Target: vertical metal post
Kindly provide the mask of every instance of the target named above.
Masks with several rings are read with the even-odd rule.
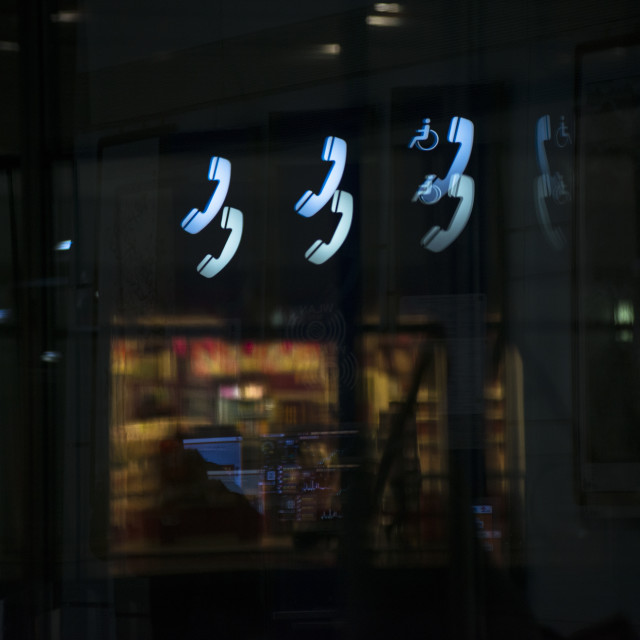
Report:
[[[17,220],[18,272],[17,318],[20,351],[22,424],[25,433],[23,498],[26,502],[22,555],[25,572],[26,638],[46,639],[51,637],[48,613],[51,608],[51,595],[55,508],[53,499],[55,487],[53,479],[54,425],[49,419],[52,405],[52,372],[41,356],[50,346],[53,332],[52,293],[49,283],[52,272],[51,247],[51,187],[49,121],[52,112],[49,87],[52,82],[49,45],[48,11],[45,0],[23,0],[20,4],[20,22],[22,145],[22,206]]]

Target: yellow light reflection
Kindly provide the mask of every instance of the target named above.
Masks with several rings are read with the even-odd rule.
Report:
[[[368,26],[379,27],[397,27],[402,26],[403,22],[402,18],[396,16],[380,15],[370,15],[366,16],[365,21]]]
[[[379,13],[399,13],[401,10],[401,5],[398,3],[379,2],[374,4],[374,10]]]

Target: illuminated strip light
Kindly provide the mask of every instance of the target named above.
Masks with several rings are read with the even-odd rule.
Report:
[[[328,43],[319,45],[314,49],[314,53],[325,56],[338,56],[341,52],[341,45],[338,43]]]
[[[384,15],[367,15],[365,21],[368,26],[381,27],[397,27],[402,26],[404,21],[401,17]]]
[[[72,245],[72,241],[70,240],[65,240],[57,243],[54,248],[55,251],[65,251],[70,250]]]
[[[622,342],[633,342],[633,328],[635,321],[635,317],[633,303],[631,300],[619,300],[614,309],[614,323],[616,327],[616,340]]]
[[[374,10],[379,13],[400,13],[401,9],[401,4],[397,3],[379,2],[374,4]]]
[[[51,22],[58,23],[71,24],[80,22],[81,18],[81,13],[78,11],[66,10],[68,11],[60,11],[56,13],[51,14]]]
[[[630,325],[634,324],[634,313],[633,302],[629,300],[619,300],[614,310],[614,321],[616,325]]]
[[[0,52],[11,52],[15,53],[20,51],[20,47],[17,42],[7,41],[0,41]]]

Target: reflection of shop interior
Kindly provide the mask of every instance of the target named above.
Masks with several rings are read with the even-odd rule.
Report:
[[[143,552],[171,543],[172,550],[184,545],[212,549],[240,545],[334,551],[343,527],[343,496],[349,491],[350,473],[364,463],[361,445],[364,439],[366,456],[378,470],[408,398],[419,354],[426,348],[429,362],[421,375],[414,406],[402,426],[400,449],[389,470],[370,532],[370,543],[381,558],[396,549],[444,554],[448,545],[449,457],[447,406],[447,354],[443,341],[419,339],[415,334],[368,334],[362,339],[360,381],[363,391],[362,428],[339,424],[339,351],[330,343],[285,340],[241,341],[177,331],[174,335],[138,334],[113,338],[111,356],[111,545],[113,552]],[[486,499],[475,505],[475,520],[485,547],[500,554],[508,524],[521,509],[523,488],[522,425],[519,403],[521,388],[516,357],[503,357],[485,387],[485,431]]]
[[[337,394],[332,362],[335,358],[331,346],[283,341],[233,343],[223,339],[179,336],[167,339],[152,338],[117,338],[112,343],[112,463],[111,521],[113,543],[211,539],[234,541],[257,540],[260,535],[290,531],[295,522],[332,513],[338,514],[340,509],[322,502],[330,492],[328,476],[339,474],[339,460],[325,448],[338,438],[333,418]],[[303,500],[298,494],[298,485],[305,487]]]
[[[484,388],[485,410],[484,454],[486,474],[486,510],[478,509],[483,505],[476,505],[475,511],[485,512],[484,516],[477,518],[478,534],[485,547],[501,560],[519,564],[523,562],[524,539],[525,457],[523,388],[523,373],[522,362],[517,351],[513,348],[496,349],[495,345],[491,345],[498,355],[489,357],[488,373]]]
[[[384,484],[374,535],[378,549],[410,549],[437,553],[446,551],[452,533],[448,529],[450,492],[447,390],[447,351],[445,341],[420,339],[414,334],[368,335],[365,347],[367,414],[368,423],[373,426],[370,436],[378,467],[389,447],[396,450],[394,461]],[[479,447],[483,470],[482,484],[469,509],[480,545],[500,562],[520,562],[522,552],[524,489],[524,420],[522,402],[522,366],[515,350],[493,348],[498,355],[490,356],[484,386],[484,417],[483,434]],[[413,408],[406,412],[407,398],[412,384],[419,384]],[[400,442],[389,444],[389,438],[394,429],[401,434]],[[419,370],[421,357],[426,352],[427,364],[423,371]],[[404,421],[401,430],[397,420]]]
[[[368,404],[368,423],[372,425],[372,449],[379,465],[388,447],[396,448],[396,454],[381,496],[375,534],[375,544],[382,548],[399,545],[412,547],[433,546],[443,548],[446,544],[446,508],[448,488],[447,469],[446,394],[446,356],[441,345],[434,343],[430,349],[431,360],[420,380],[414,409],[409,411],[404,424],[398,424],[397,420],[403,420],[403,408],[416,372],[420,351],[424,345],[412,335],[375,336],[367,336],[365,351],[367,355],[366,379]],[[389,441],[393,431],[402,430],[398,444]]]

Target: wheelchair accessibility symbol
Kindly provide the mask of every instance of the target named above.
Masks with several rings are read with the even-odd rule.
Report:
[[[473,146],[474,124],[466,118],[455,116],[451,120],[446,140],[459,146],[453,161],[445,177],[440,179],[436,174],[427,174],[413,195],[412,202],[419,202],[425,205],[434,205],[445,196],[460,200],[448,226],[445,230],[436,224],[421,238],[421,246],[433,252],[443,251],[455,241],[465,228],[470,217],[474,201],[475,183],[472,177],[465,174]],[[430,119],[424,119],[422,128],[418,130],[409,145],[409,149],[415,146],[424,151],[432,149],[438,144],[438,136],[430,127]],[[433,141],[429,144],[428,139],[433,133]]]
[[[559,148],[563,148],[568,145],[572,144],[571,136],[567,127],[564,120],[564,116],[561,116],[560,120],[560,124],[556,130],[555,135],[555,140],[556,144]]]
[[[426,117],[423,121],[423,125],[420,129],[416,130],[416,136],[414,136],[408,146],[410,149],[416,147],[423,151],[429,151],[435,148],[438,144],[439,138],[436,132],[430,128],[430,119]],[[430,136],[432,136],[432,143],[428,142]]]
[[[548,199],[552,198],[557,205],[565,205],[571,201],[571,193],[567,188],[562,174],[558,171],[552,173],[549,162],[545,143],[551,143],[553,139],[559,149],[572,144],[569,129],[566,125],[564,115],[560,119],[560,124],[555,131],[551,128],[551,115],[547,114],[538,118],[536,125],[536,153],[539,175],[534,178],[534,202],[536,214],[540,225],[549,243],[554,249],[559,251],[566,246],[566,239],[561,226],[553,224],[547,203]]]

